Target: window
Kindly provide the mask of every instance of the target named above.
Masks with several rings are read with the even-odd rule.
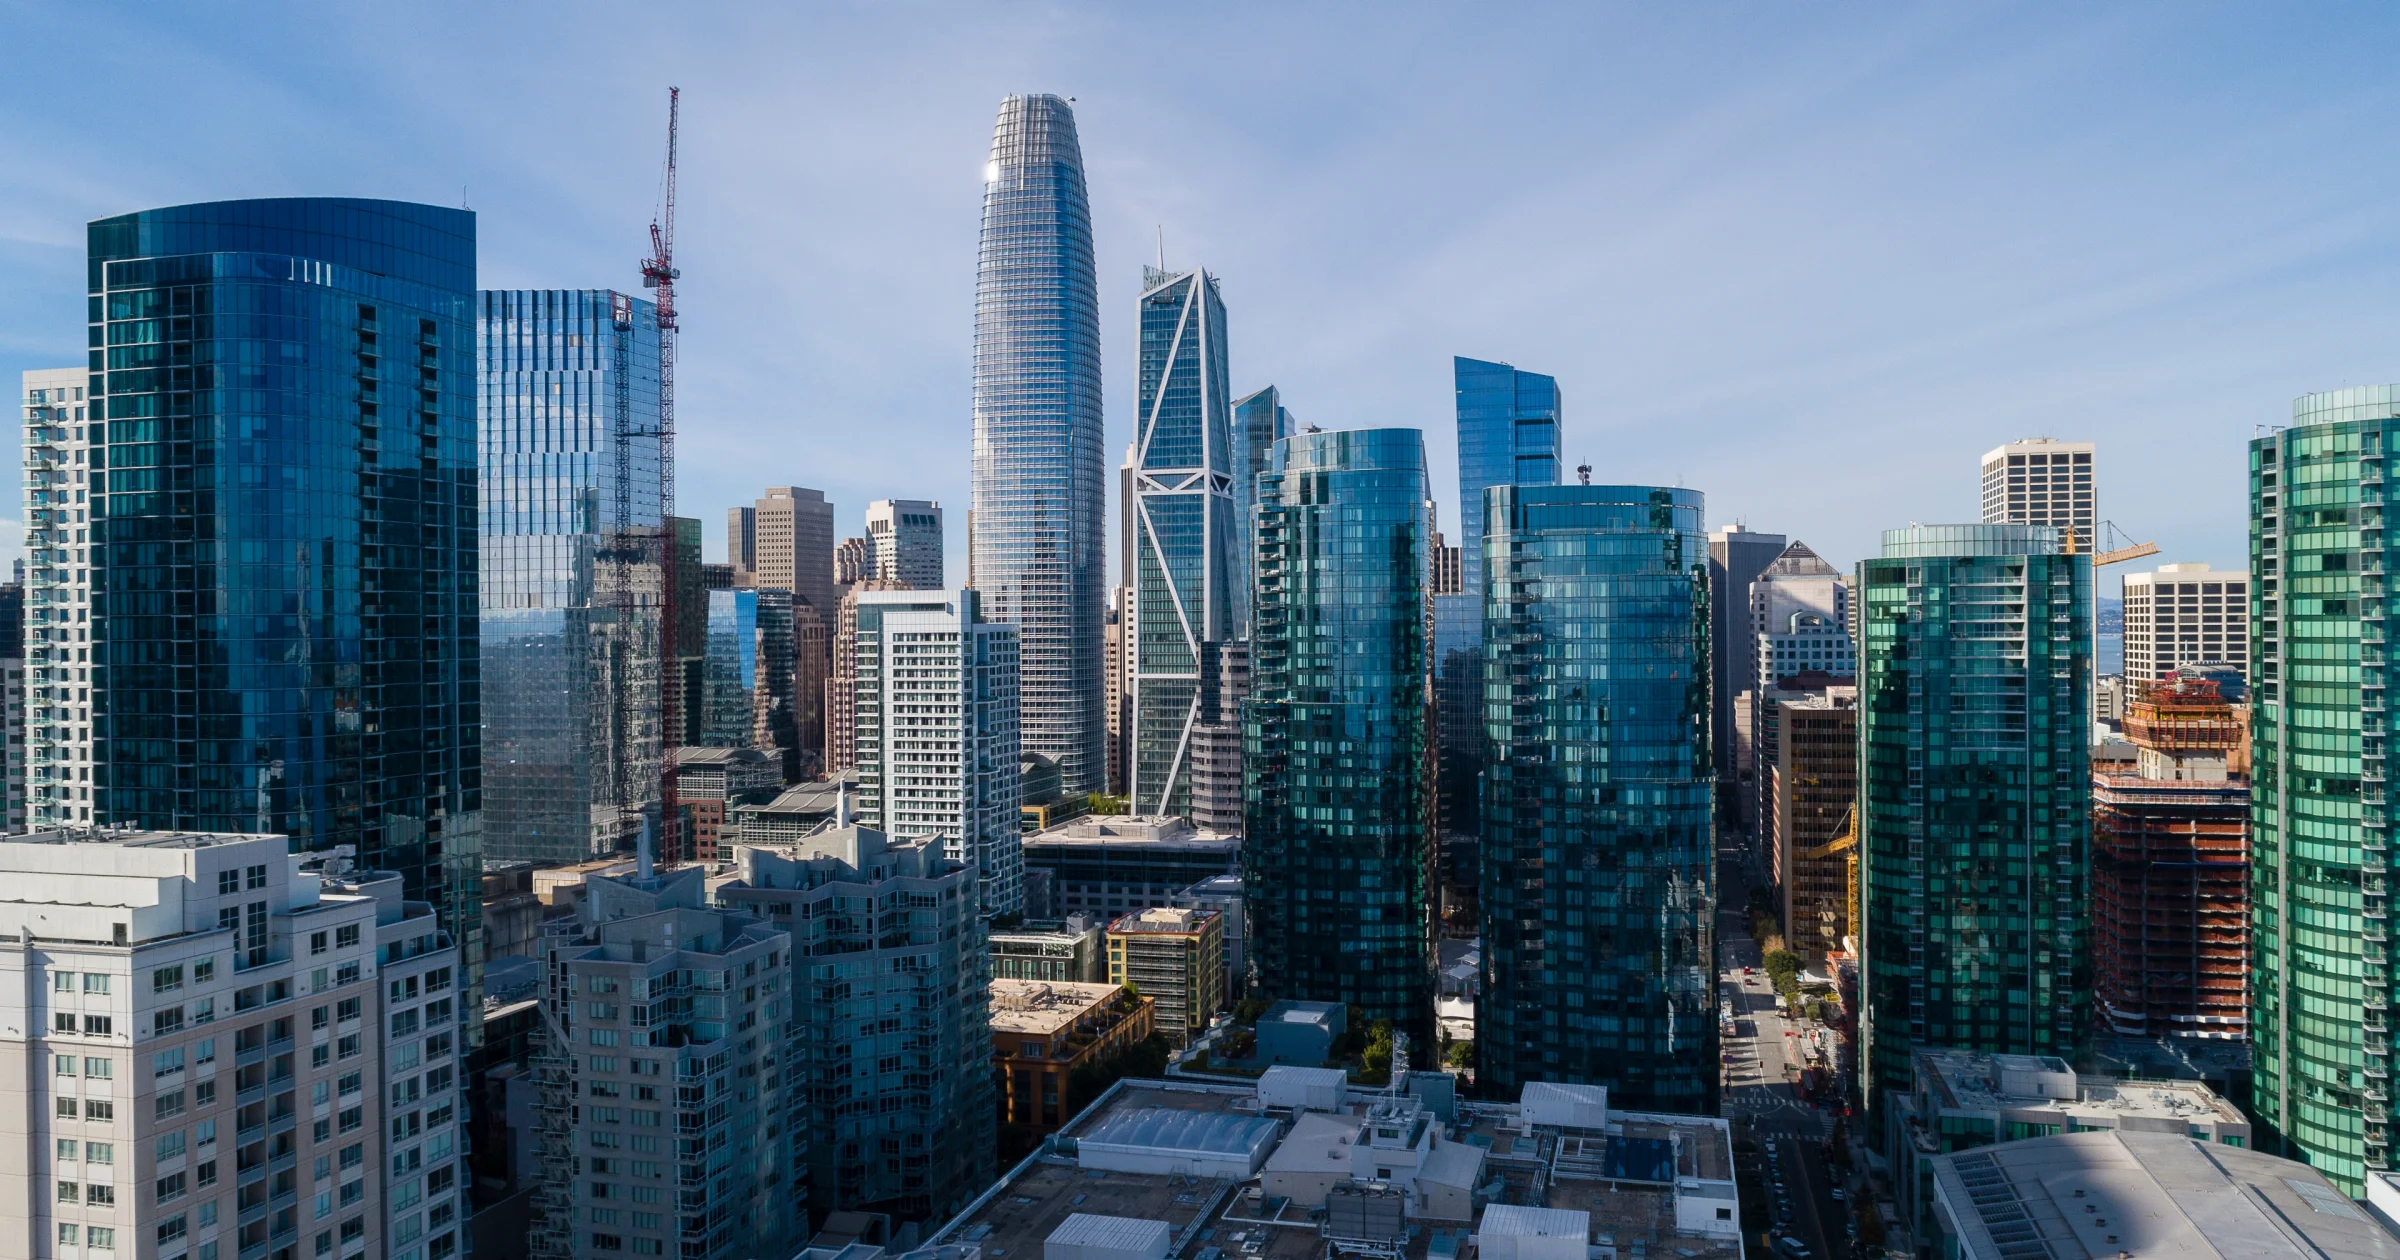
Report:
[[[246,868],[246,888],[251,889],[265,888],[267,884],[267,872],[268,868],[264,865],[253,865]]]
[[[59,1203],[77,1203],[81,1201],[81,1184],[76,1182],[62,1180],[57,1182],[56,1198]]]
[[[310,954],[314,955],[326,952],[329,947],[329,936],[327,932],[320,931],[311,934],[309,941]]]
[[[340,1001],[337,1005],[337,1020],[343,1022],[353,1021],[360,1018],[361,1010],[361,998],[351,997]]]
[[[86,1228],[85,1232],[88,1245],[94,1249],[114,1249],[114,1228],[91,1226]],[[93,1187],[96,1191],[105,1190],[105,1187]],[[108,1201],[113,1202],[113,1192]],[[94,1198],[93,1202],[102,1201]]]
[[[73,1119],[78,1117],[79,1113],[78,1099],[71,1097],[61,1097],[56,1100],[56,1114],[59,1119]]]
[[[330,1008],[325,1006],[313,1007],[310,1014],[312,1030],[327,1028],[331,1021],[331,1015]]]
[[[345,1170],[360,1166],[363,1162],[363,1143],[343,1147],[339,1154],[340,1167]]]
[[[85,1158],[87,1162],[97,1164],[113,1164],[113,1144],[101,1142],[86,1142],[85,1147]]]
[[[160,1077],[182,1071],[185,1065],[185,1048],[178,1048],[160,1052],[153,1055],[154,1077]]]
[[[58,1228],[59,1242],[63,1245],[75,1245],[79,1242],[80,1228],[77,1224],[61,1223]]]
[[[192,979],[195,984],[213,982],[215,959],[202,959],[195,961],[192,965]]]
[[[361,941],[361,928],[355,924],[336,927],[336,947],[345,949],[356,947]]]
[[[187,1218],[183,1215],[178,1215],[160,1223],[157,1227],[157,1240],[162,1246],[184,1238],[187,1231]]]
[[[113,1059],[88,1057],[84,1061],[84,1073],[87,1078],[98,1079],[109,1079],[113,1077]]]
[[[78,1031],[78,1019],[73,1013],[60,1012],[53,1015],[53,1032],[73,1034]]]
[[[217,1133],[217,1121],[213,1119],[203,1119],[194,1126],[194,1146],[204,1148],[215,1144]]]
[[[180,964],[154,970],[153,975],[153,993],[164,993],[182,989],[184,982],[184,968]]]
[[[54,973],[54,991],[64,993],[72,993],[75,989],[75,973],[64,971]]]
[[[114,1189],[112,1185],[94,1183],[86,1187],[85,1201],[87,1205],[104,1206],[114,1206]]]
[[[391,1036],[395,1038],[413,1035],[418,1031],[418,1014],[414,1009],[396,1013],[390,1018]]]
[[[155,1162],[163,1162],[181,1156],[186,1150],[186,1139],[183,1131],[177,1130],[158,1137],[155,1141]]]
[[[179,1031],[183,1028],[185,1012],[182,1006],[161,1009],[155,1012],[153,1018],[153,1035],[157,1036]]]
[[[363,1179],[344,1183],[339,1190],[339,1203],[345,1207],[360,1201],[363,1196]]]
[[[202,997],[190,1004],[190,1023],[196,1026],[214,1022],[214,997]]]
[[[339,1229],[341,1240],[346,1243],[363,1237],[363,1217],[355,1217],[342,1223]],[[351,1187],[344,1187],[344,1197],[346,1202],[356,1197],[351,1188],[360,1183],[352,1183]]]
[[[86,1101],[84,1109],[84,1119],[94,1121],[113,1121],[113,1102],[106,1100],[92,1099]]]
[[[217,1183],[217,1162],[212,1160],[199,1163],[194,1171],[194,1182],[197,1187],[206,1188]]]
[[[362,1034],[352,1033],[339,1038],[336,1044],[338,1058],[346,1060],[362,1054]]]
[[[339,1112],[339,1130],[344,1133],[352,1132],[363,1126],[363,1107],[353,1107]]]
[[[339,1077],[339,1093],[345,1097],[361,1093],[363,1088],[362,1072],[352,1072]]]
[[[57,1159],[61,1162],[72,1162],[80,1159],[79,1148],[79,1143],[73,1139],[58,1139],[56,1143]]]
[[[111,1017],[103,1015],[84,1015],[82,1022],[84,1035],[104,1036],[111,1035],[113,1026]]]
[[[179,1171],[158,1178],[155,1187],[155,1198],[157,1203],[164,1204],[172,1202],[184,1196],[187,1192],[187,1174]]]
[[[62,1077],[72,1077],[78,1075],[79,1057],[72,1055],[59,1055],[54,1061],[55,1074]]]
[[[240,892],[240,876],[237,871],[229,869],[218,873],[217,891],[219,895],[231,895]]]
[[[212,1081],[205,1081],[197,1084],[193,1090],[195,1106],[204,1108],[214,1103],[216,1096],[216,1083]]]

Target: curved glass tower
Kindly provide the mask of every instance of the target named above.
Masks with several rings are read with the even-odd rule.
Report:
[[[1270,997],[1333,1001],[1360,1007],[1369,1021],[1389,1021],[1423,1050],[1432,1050],[1429,871],[1427,580],[1431,508],[1421,433],[1413,428],[1304,433],[1278,443],[1260,489],[1252,691],[1244,712],[1244,880],[1252,950],[1263,991]]]
[[[402,873],[408,897],[431,900],[471,961],[480,962],[475,223],[470,211],[359,199],[279,199],[186,205],[97,220],[89,225],[91,405],[106,412],[106,444],[91,447],[92,482],[55,505],[60,528],[91,531],[90,618],[36,617],[39,641],[90,652],[89,680],[36,702],[92,743],[88,820],[152,828],[287,834],[296,850],[354,844],[361,866]]]
[[[1485,496],[1485,585],[1483,720],[1488,759],[1482,796],[1481,893],[1484,976],[1477,1044],[1483,1081],[1505,1099],[1531,1081],[1601,1084],[1631,1109],[1712,1112],[1718,1073],[1713,967],[1714,857],[1709,746],[1708,555],[1700,491],[1651,487],[1497,484]]]
[[[2307,395],[2295,400],[2291,427],[2251,443],[2252,792],[2251,797],[2251,1034],[2254,1058],[2253,1113],[2289,1155],[2306,1160],[2351,1194],[2360,1193],[2370,1171],[2393,1168],[2392,888],[2396,870],[2387,783],[2390,575],[2398,559],[2383,527],[2387,489],[2400,449],[2400,384]]]
[[[1011,96],[1002,102],[986,177],[976,305],[970,577],[989,619],[1019,627],[1024,750],[1054,759],[1068,794],[1105,791],[1106,729],[1104,699],[1105,493],[1097,297],[1090,217],[1072,109],[1060,96]]]

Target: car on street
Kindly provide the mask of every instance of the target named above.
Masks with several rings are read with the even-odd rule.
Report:
[[[1796,1237],[1786,1236],[1778,1241],[1777,1249],[1792,1260],[1808,1260],[1812,1254],[1809,1248]]]
[[[1839,1187],[1834,1187],[1830,1192],[1832,1199],[1838,1202],[1845,1200],[1845,1191]]]

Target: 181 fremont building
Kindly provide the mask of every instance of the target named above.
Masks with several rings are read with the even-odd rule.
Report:
[[[1010,96],[1002,102],[987,170],[976,301],[970,578],[991,620],[1014,624],[1019,631],[1023,749],[1055,760],[1068,794],[1106,790],[1103,631],[1105,608],[1105,493],[1097,296],[1090,216],[1073,114],[1064,98],[1046,95]]]

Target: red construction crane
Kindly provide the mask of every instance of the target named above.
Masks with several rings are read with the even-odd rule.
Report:
[[[660,639],[661,797],[661,836],[666,842],[668,859],[693,857],[691,837],[681,834],[675,770],[675,751],[684,743],[683,630],[687,586],[697,589],[698,581],[686,582],[680,553],[675,522],[676,486],[674,387],[678,322],[674,291],[679,274],[672,261],[676,189],[680,89],[671,85],[667,152],[661,210],[650,226],[651,254],[640,263],[643,285],[653,291],[659,338],[659,490],[661,515],[662,623]]]
[[[662,214],[650,224],[651,256],[640,263],[644,286],[655,290],[656,315],[660,336],[660,464],[662,516],[671,517],[675,509],[674,382],[678,322],[673,286],[681,273],[672,264],[676,194],[679,88],[670,86],[670,112]]]

